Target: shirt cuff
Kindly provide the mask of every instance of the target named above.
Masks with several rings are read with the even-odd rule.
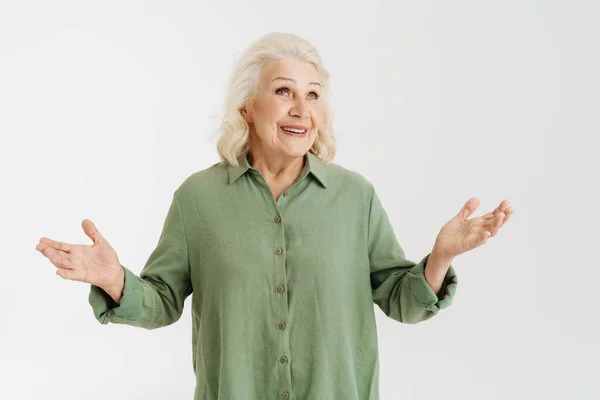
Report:
[[[88,300],[93,310],[95,317],[100,323],[105,324],[109,322],[118,323],[129,323],[138,321],[142,314],[142,284],[135,275],[127,268],[121,266],[124,270],[125,274],[123,295],[118,305],[104,290],[97,286],[91,285],[89,296]]]
[[[431,252],[418,263],[414,266],[408,274],[411,284],[412,292],[419,303],[429,310],[435,313],[448,307],[451,305],[456,291],[458,280],[454,267],[450,264],[439,292],[439,296],[435,293],[425,278],[424,271]]]

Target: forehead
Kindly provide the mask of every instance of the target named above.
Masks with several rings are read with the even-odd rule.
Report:
[[[275,78],[280,77],[294,79],[298,86],[306,86],[311,82],[320,82],[320,76],[316,69],[311,63],[298,60],[294,58],[287,58],[271,62],[264,67],[261,76],[261,83],[264,85],[269,85]],[[280,83],[285,81],[278,80]]]

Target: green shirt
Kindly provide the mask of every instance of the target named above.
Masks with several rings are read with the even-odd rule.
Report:
[[[379,400],[379,360],[374,303],[389,317],[400,322],[415,323],[429,319],[451,304],[458,283],[454,269],[451,265],[438,296],[425,281],[424,270],[430,253],[418,263],[407,260],[372,184],[359,174],[332,163],[326,166],[312,153],[307,153],[300,177],[276,201],[260,171],[251,167],[245,155],[239,158],[240,166],[219,163],[191,175],[175,190],[158,243],[138,276],[125,267],[125,283],[123,296],[118,306],[102,289],[91,285],[89,300],[96,318],[103,324],[110,322],[154,329],[177,322],[182,313],[185,299],[192,293],[192,323],[193,361],[196,383],[194,400],[253,400],[276,399],[315,400]]]

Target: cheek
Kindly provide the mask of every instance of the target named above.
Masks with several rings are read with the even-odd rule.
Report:
[[[320,108],[313,110],[313,123],[316,127],[320,127],[323,125],[324,121],[324,110]]]
[[[282,114],[285,114],[286,107],[285,103],[275,98],[272,98],[262,102],[257,108],[257,112],[265,119],[267,123],[271,123],[275,121],[272,120],[278,120]]]

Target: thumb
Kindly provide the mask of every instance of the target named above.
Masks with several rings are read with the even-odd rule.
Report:
[[[472,213],[476,210],[480,203],[479,199],[475,197],[473,197],[466,202],[464,206],[459,213],[458,216],[463,220],[467,219]]]
[[[100,232],[98,230],[95,225],[92,221],[88,219],[84,219],[82,222],[82,226],[84,231],[89,238],[91,238],[95,245],[101,242],[105,240],[104,239]]]

